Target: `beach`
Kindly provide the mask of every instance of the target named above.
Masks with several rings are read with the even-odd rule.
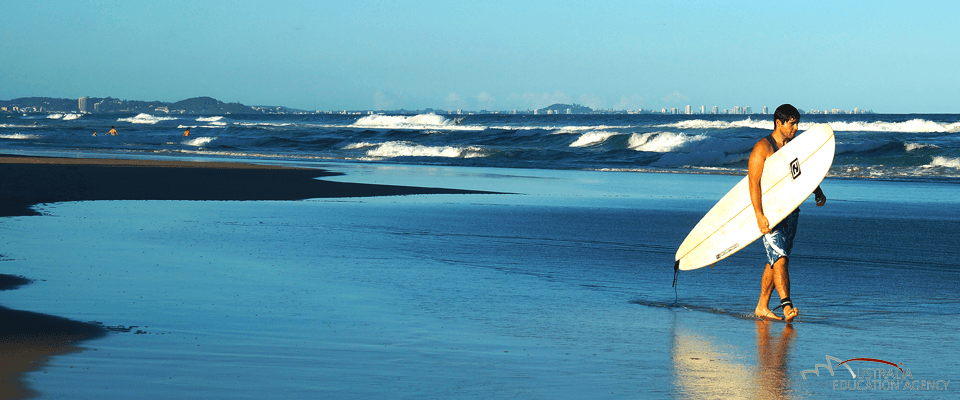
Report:
[[[753,320],[764,252],[757,242],[714,267],[679,274],[677,288],[671,287],[675,249],[703,214],[742,177],[734,175],[618,172],[329,162],[199,163],[176,160],[43,158],[0,156],[0,233],[3,317],[5,354],[30,354],[28,361],[3,370],[1,398],[504,398],[861,398],[956,398],[960,369],[959,320],[951,317],[960,283],[960,187],[953,183],[829,178],[822,183],[829,203],[820,209],[809,200],[802,206],[800,229],[791,262],[792,298],[802,314],[794,324]],[[40,320],[31,335],[52,338],[38,345],[9,330],[20,321]]]

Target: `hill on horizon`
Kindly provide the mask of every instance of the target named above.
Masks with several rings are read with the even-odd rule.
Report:
[[[260,110],[238,103],[226,103],[208,96],[202,96],[181,100],[173,103],[157,101],[123,100],[109,97],[103,98],[86,97],[86,110],[80,110],[80,99],[72,99],[41,97],[27,97],[8,100],[0,100],[0,112],[79,112],[102,113],[162,113],[185,114],[262,114]]]

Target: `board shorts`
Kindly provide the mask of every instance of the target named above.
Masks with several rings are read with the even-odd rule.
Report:
[[[765,248],[769,264],[772,267],[777,260],[782,257],[789,257],[793,246],[794,239],[796,234],[799,215],[799,207],[790,214],[767,234],[762,237],[763,244]]]

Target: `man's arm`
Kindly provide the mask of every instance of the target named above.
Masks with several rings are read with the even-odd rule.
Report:
[[[748,181],[751,200],[756,216],[759,229],[762,234],[766,234],[770,231],[769,222],[765,216],[762,207],[762,192],[760,187],[760,183],[766,158],[772,153],[772,149],[766,141],[762,140],[755,145],[748,162]]]

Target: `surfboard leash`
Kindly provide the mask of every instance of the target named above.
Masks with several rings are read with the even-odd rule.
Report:
[[[675,303],[679,302],[678,301],[678,290],[676,285],[679,269],[680,260],[676,260],[674,267],[674,274],[672,287],[675,289]]]
[[[672,287],[676,288],[676,284],[678,275],[679,269],[680,260],[676,260],[674,267],[674,271],[673,282]]]

